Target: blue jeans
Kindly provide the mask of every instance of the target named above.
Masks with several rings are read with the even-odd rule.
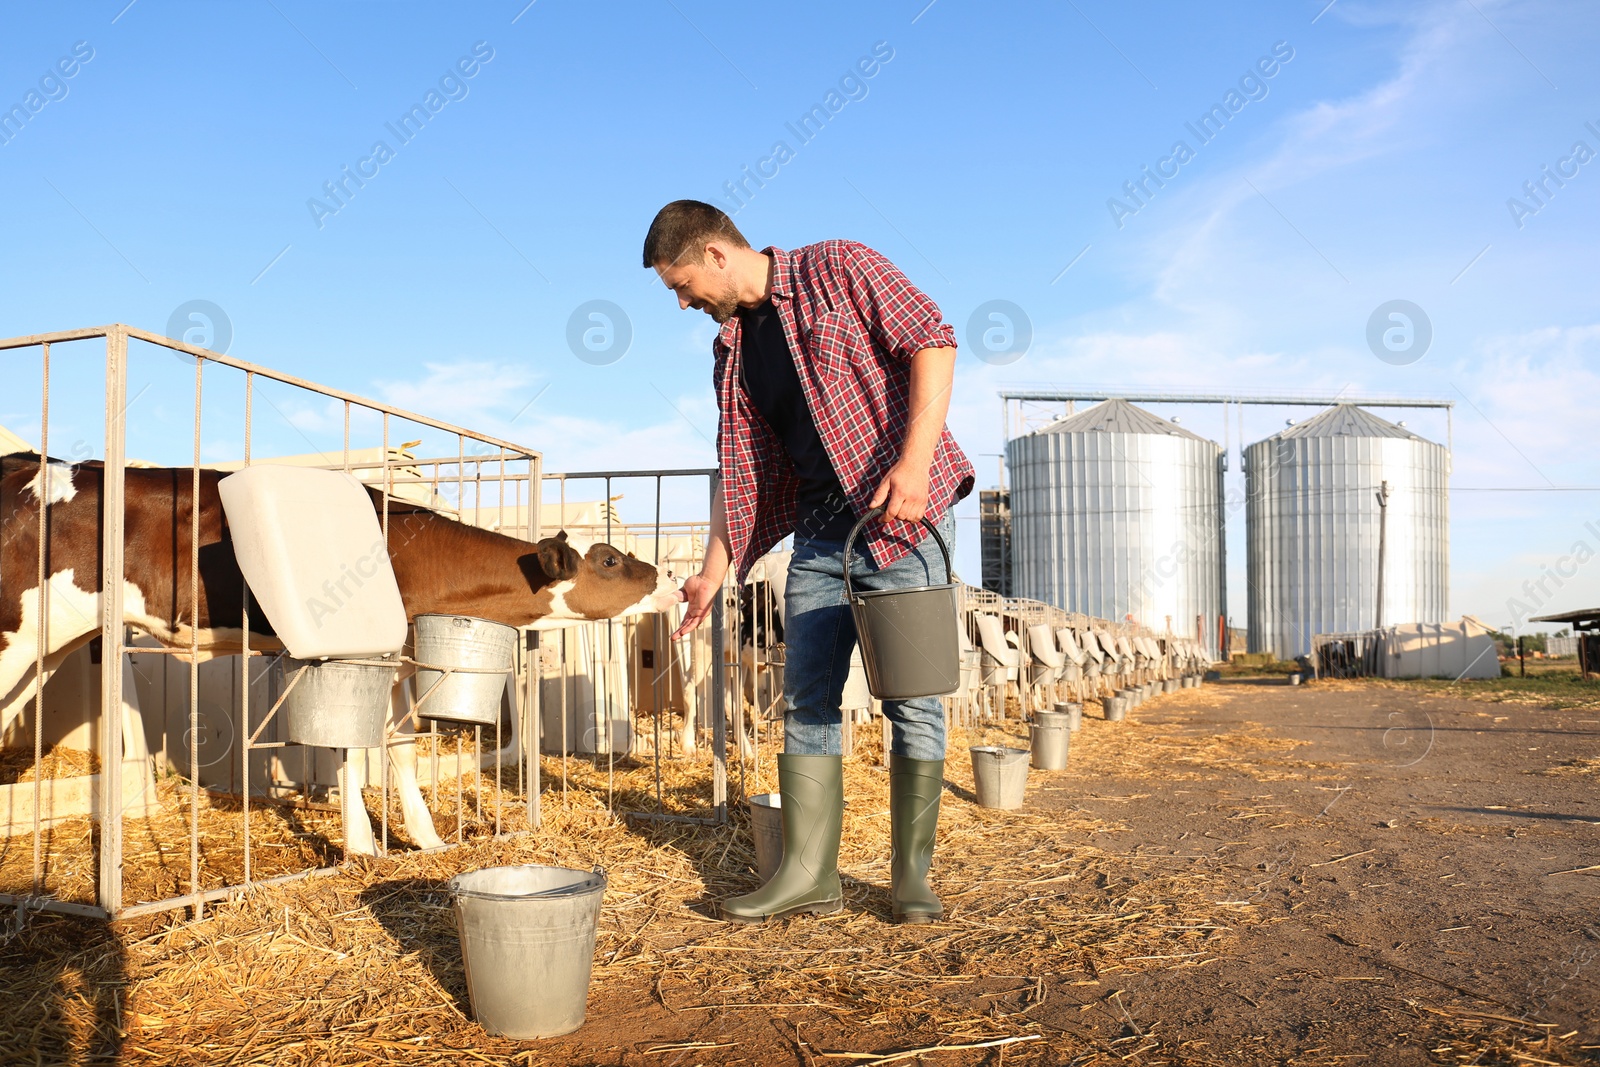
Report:
[[[810,539],[797,534],[786,586],[785,753],[797,755],[839,755],[842,751],[840,704],[857,638],[853,616],[845,596],[842,541]],[[924,697],[901,701],[884,701],[881,707],[892,728],[892,754],[920,760],[944,759],[946,739],[944,704],[940,697]],[[850,576],[854,585],[867,589],[905,588],[950,582],[944,561],[931,535],[926,536],[916,549],[884,570],[875,570],[861,554],[859,537]],[[954,551],[954,518],[948,510],[936,526],[950,551]]]

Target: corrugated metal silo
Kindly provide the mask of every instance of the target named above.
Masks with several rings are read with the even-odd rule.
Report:
[[[1065,609],[1120,621],[1130,615],[1141,624],[1199,638],[1215,649],[1218,616],[1222,609],[1221,469],[1224,455],[1218,445],[1126,401],[1112,399],[1006,444],[1011,487],[1013,584],[1015,595],[1049,602]]]
[[[1341,404],[1246,448],[1247,566],[1249,582],[1249,650],[1288,658],[1308,652],[1315,634],[1361,631],[1376,626],[1380,521],[1379,490],[1388,481],[1382,623],[1444,622],[1448,611],[1448,449],[1353,405]]]

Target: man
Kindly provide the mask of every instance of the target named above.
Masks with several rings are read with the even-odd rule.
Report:
[[[722,902],[727,920],[753,923],[800,913],[830,914],[843,907],[837,864],[843,809],[840,703],[857,635],[844,594],[844,543],[855,522],[881,506],[882,516],[857,537],[852,582],[870,590],[949,582],[942,557],[921,521],[926,517],[953,544],[952,506],[973,489],[973,467],[944,426],[956,355],[955,338],[936,305],[883,256],[856,242],[828,241],[787,252],[772,246],[756,252],[723,211],[702,202],[680,199],[658,212],[645,239],[643,260],[677,296],[680,307],[703,310],[722,326],[714,344],[720,477],[703,570],[686,581],[687,615],[678,637],[706,619],[731,563],[741,583],[755,561],[791,532],[795,541],[786,590],[785,751],[778,759],[786,854],[776,875],[757,891]],[[931,922],[943,916],[942,905],[928,883],[943,779],[945,720],[941,699],[931,697],[883,703],[892,728],[891,771],[892,912],[895,922]]]

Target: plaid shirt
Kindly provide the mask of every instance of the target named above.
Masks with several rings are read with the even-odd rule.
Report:
[[[918,350],[956,346],[955,335],[935,304],[882,255],[859,243],[835,240],[788,252],[772,247],[762,250],[773,258],[771,298],[796,364],[804,397],[848,501],[858,516],[865,514],[880,483],[901,454],[908,422],[910,359]],[[741,317],[736,315],[725,323],[714,342],[714,381],[719,405],[718,452],[731,555],[740,583],[757,560],[795,529],[798,482],[783,446],[748,396],[740,375]],[[973,467],[946,427],[942,432],[930,469],[928,517],[931,522],[973,489]],[[870,524],[856,543],[880,569],[906,555],[927,533],[921,525],[897,521]]]

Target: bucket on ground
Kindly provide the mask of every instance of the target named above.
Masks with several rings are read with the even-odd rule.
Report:
[[[781,794],[768,793],[751,796],[748,801],[751,819],[752,833],[758,874],[763,885],[770,881],[781,863],[784,850],[781,804]]]
[[[1121,696],[1104,698],[1103,704],[1105,720],[1113,722],[1119,722],[1125,719],[1128,708],[1128,698]]]
[[[1162,685],[1163,692],[1170,693],[1177,691],[1180,687],[1180,681],[1174,677],[1163,680]]]
[[[535,865],[490,867],[455,876],[450,883],[474,1019],[490,1035],[519,1039],[553,1037],[578,1029],[584,1021],[601,903],[606,883],[604,872]]]
[[[1068,728],[1073,731],[1079,730],[1081,726],[1083,706],[1081,702],[1057,702],[1053,706],[1055,712],[1068,716]]]
[[[1064,711],[1035,711],[1033,715],[1033,725],[1049,728],[1070,728],[1071,715]]]
[[[336,748],[374,748],[383,744],[390,695],[396,672],[395,666],[361,664],[337,660],[307,661],[285,658],[283,681],[286,693],[281,710],[289,743]]]
[[[1001,746],[975,746],[970,749],[978,805],[985,807],[1012,810],[1023,806],[1030,754],[1028,750]]]
[[[1288,676],[1288,684],[1293,685],[1299,685],[1302,683],[1303,677],[1300,673],[1293,673]]]
[[[871,695],[881,700],[949,695],[960,687],[960,657],[955,583],[886,590],[854,590],[851,581],[852,550],[855,539],[866,524],[881,515],[882,507],[869,510],[852,528],[845,543],[844,560],[845,582]],[[953,573],[947,547],[931,522],[924,518],[923,523],[931,533],[943,557],[946,577]]]
[[[1065,726],[1048,726],[1035,724],[1031,729],[1031,763],[1035,769],[1054,771],[1066,769],[1069,759],[1071,731]]]
[[[451,615],[420,615],[415,618],[414,658],[419,662],[440,667],[475,669],[473,673],[450,673],[419,668],[416,674],[416,699],[427,698],[417,713],[423,718],[480,725],[493,725],[499,717],[507,672],[512,668],[517,632],[514,628],[484,619]]]

